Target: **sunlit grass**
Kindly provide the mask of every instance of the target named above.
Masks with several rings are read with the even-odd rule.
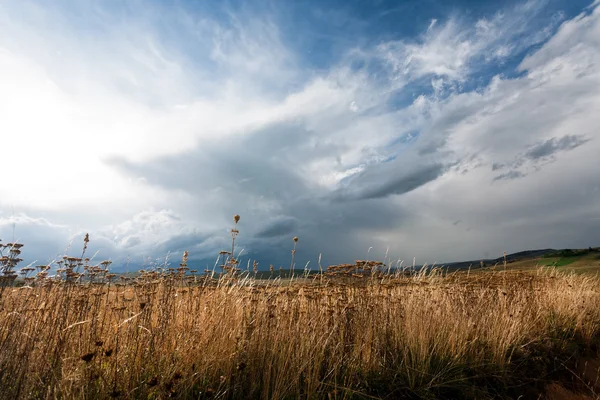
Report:
[[[15,286],[16,280],[5,279],[0,291],[0,398],[224,398],[471,398],[538,398],[551,381],[594,395],[598,383],[584,379],[577,362],[585,358],[596,360],[600,327],[600,286],[596,277],[564,273],[550,267],[526,271],[445,272],[441,269],[397,270],[383,262],[367,261],[331,266],[316,274],[300,270],[290,278],[270,267],[267,278],[255,279],[257,271],[240,271],[234,258],[238,216],[232,231],[232,251],[222,252],[221,267],[200,274],[189,268],[187,251],[176,268],[158,268],[130,277],[119,277],[108,272],[109,261],[93,265],[86,256],[62,258],[57,278],[51,276],[48,265],[22,273],[24,286]],[[15,257],[21,247],[13,244],[3,249]],[[294,269],[293,259],[299,240],[292,240],[292,263],[288,276]]]

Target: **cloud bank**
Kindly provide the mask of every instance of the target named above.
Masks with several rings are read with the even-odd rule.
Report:
[[[454,12],[413,28],[419,33],[365,34],[353,41],[339,32],[328,37],[329,50],[318,55],[303,50],[316,47],[332,26],[314,26],[315,42],[298,44],[276,8],[257,12],[244,8],[195,9],[185,3],[168,8],[130,3],[118,9],[91,3],[71,4],[34,2],[0,3],[0,89],[0,126],[5,184],[0,187],[0,239],[20,238],[27,260],[47,260],[89,231],[100,257],[137,264],[169,253],[176,255],[186,250],[203,269],[227,243],[232,214],[241,214],[239,243],[248,259],[258,259],[260,267],[289,264],[292,236],[300,236],[297,263],[316,262],[322,252],[324,264],[382,257],[388,250],[391,257],[430,263],[485,257],[532,248],[592,246],[600,235],[600,140],[600,5],[584,4],[571,14],[559,10],[547,16],[548,2],[532,0],[515,6],[484,12],[476,18]],[[340,13],[338,23],[363,26]]]

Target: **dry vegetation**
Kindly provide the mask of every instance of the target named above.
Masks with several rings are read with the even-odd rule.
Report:
[[[594,399],[598,390],[597,349],[600,325],[600,291],[596,278],[542,269],[531,272],[443,273],[438,269],[411,275],[387,270],[381,263],[361,262],[351,267],[347,265],[295,281],[278,279],[258,280],[236,271],[234,259],[226,259],[221,276],[189,274],[186,253],[178,269],[146,272],[132,279],[118,279],[107,272],[107,263],[91,267],[85,257],[62,259],[60,279],[49,276],[45,265],[19,288],[8,278],[0,289],[0,398],[141,398],[145,399],[180,398],[480,398],[538,398],[551,383],[572,394],[579,391]],[[7,259],[19,256],[13,252],[0,265],[7,272]],[[3,246],[10,254],[16,247],[12,244]]]

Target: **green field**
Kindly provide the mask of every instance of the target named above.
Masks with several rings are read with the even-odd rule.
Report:
[[[586,274],[597,275],[600,271],[600,252],[596,249],[591,250],[585,249],[583,250],[564,250],[541,257],[532,258],[519,260],[507,263],[506,268],[510,270],[526,271],[535,269],[541,267],[553,267],[564,272],[573,272],[579,274]],[[482,270],[500,270],[504,268],[503,264],[499,264],[494,267],[485,268]]]
[[[578,256],[574,256],[572,257],[554,257],[546,259],[546,263],[543,265],[550,266],[561,267],[569,265],[581,259],[582,258]]]

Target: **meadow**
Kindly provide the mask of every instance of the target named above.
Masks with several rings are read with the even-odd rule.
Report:
[[[109,398],[142,399],[184,398],[215,399],[349,399],[444,398],[448,399],[537,398],[599,398],[600,285],[596,276],[565,272],[545,267],[522,270],[466,271],[446,272],[442,269],[392,270],[384,262],[360,261],[284,279],[275,270],[266,280],[238,269],[230,252],[224,252],[220,273],[190,271],[186,252],[178,267],[143,271],[131,278],[109,273],[109,260],[93,266],[86,257],[64,257],[55,276],[46,265],[21,272],[21,284],[16,284],[14,265],[22,245],[4,244],[3,283],[0,289],[0,399],[102,399]]]

